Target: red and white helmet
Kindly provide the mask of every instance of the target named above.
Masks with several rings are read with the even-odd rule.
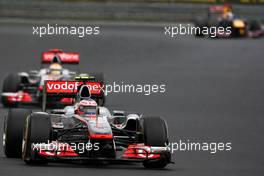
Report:
[[[75,111],[76,114],[83,115],[97,115],[99,111],[98,105],[97,105],[96,101],[95,101],[91,99],[87,100],[82,100],[78,103],[77,104]]]

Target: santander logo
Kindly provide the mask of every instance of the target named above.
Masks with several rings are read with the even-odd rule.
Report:
[[[49,93],[76,93],[79,85],[83,83],[80,82],[72,81],[47,81],[46,84],[46,92]],[[87,84],[91,94],[100,94],[101,92],[101,87],[99,82],[88,82]]]

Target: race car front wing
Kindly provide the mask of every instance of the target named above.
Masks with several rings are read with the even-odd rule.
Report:
[[[114,158],[102,157],[88,157],[80,155],[76,152],[69,146],[60,147],[55,150],[51,150],[47,148],[51,148],[53,147],[47,146],[43,147],[43,145],[53,145],[51,144],[39,144],[41,145],[34,146],[34,150],[33,151],[35,158],[39,157],[44,158],[49,161],[57,162],[62,161],[97,161],[118,162],[141,162],[153,160],[166,159],[168,163],[173,163],[171,160],[171,154],[169,150],[165,147],[159,147],[147,146],[143,144],[136,144],[130,145],[118,155]],[[42,149],[45,148],[45,150]]]

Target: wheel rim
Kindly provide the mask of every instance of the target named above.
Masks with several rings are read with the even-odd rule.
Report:
[[[2,139],[3,147],[5,150],[6,144],[6,133],[7,129],[6,124],[6,118],[5,116],[4,125],[4,129]]]
[[[26,146],[28,142],[27,138],[28,140],[27,135],[28,137],[28,117],[26,120],[26,124],[24,128],[23,134],[22,147],[22,157],[24,161],[26,158],[26,154],[27,150],[26,152],[27,146]]]
[[[6,132],[4,131],[3,135],[2,139],[3,137],[3,148],[5,148],[6,142]]]

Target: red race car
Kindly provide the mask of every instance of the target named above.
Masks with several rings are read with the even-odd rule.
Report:
[[[91,91],[91,85],[87,84],[87,79],[82,78],[75,82],[63,81],[65,82],[51,81],[47,81],[45,85],[43,108],[44,111],[38,112],[32,112],[26,109],[11,109],[5,118],[4,129],[4,151],[7,157],[22,157],[26,164],[45,164],[49,162],[71,162],[75,161],[88,162],[134,162],[141,162],[147,168],[164,168],[167,164],[171,163],[171,153],[168,147],[169,142],[167,124],[163,118],[157,117],[147,117],[136,113],[126,114],[120,111],[112,113],[105,107],[99,106],[91,97]],[[45,97],[53,97],[55,96],[73,98],[75,101],[73,106],[67,106],[63,109],[56,109],[47,113],[45,105]],[[69,85],[63,87],[61,85]]]
[[[42,98],[42,93],[44,82],[47,80],[74,80],[76,75],[85,75],[90,77],[93,82],[97,82],[102,88],[104,84],[104,75],[101,73],[97,73],[83,74],[79,73],[78,69],[74,69],[78,71],[72,71],[66,68],[69,65],[78,67],[80,60],[80,54],[75,52],[65,52],[59,49],[52,49],[42,53],[41,62],[42,68],[39,70],[32,70],[28,72],[22,72],[9,74],[4,80],[3,85],[2,91],[1,95],[2,103],[5,107],[17,107],[22,104],[23,105],[40,105]],[[103,91],[92,93],[92,98],[96,100],[99,105],[104,105],[105,101],[105,96]],[[72,103],[70,99],[64,98],[60,99],[50,99],[50,105],[66,105]]]

